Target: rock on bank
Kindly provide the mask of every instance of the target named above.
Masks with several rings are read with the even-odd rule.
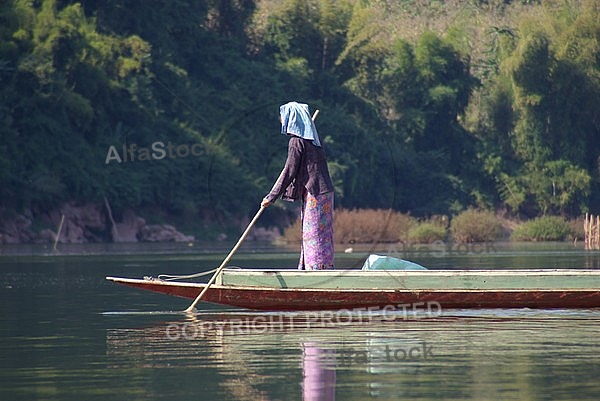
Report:
[[[118,221],[114,221],[106,212],[104,205],[91,203],[81,204],[69,202],[50,212],[37,212],[29,210],[19,214],[11,213],[5,210],[0,210],[0,244],[35,243],[53,243],[57,237],[61,220],[63,220],[58,242],[63,243],[114,242],[190,242],[196,239],[192,236],[186,235],[178,231],[174,226],[166,224],[148,225],[143,218],[138,216],[131,210],[126,210]]]

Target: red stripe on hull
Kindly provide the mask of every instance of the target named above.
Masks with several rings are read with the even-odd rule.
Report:
[[[222,305],[267,311],[333,310],[377,307],[381,308],[391,305],[437,302],[443,309],[464,308],[592,308],[600,307],[600,291],[590,290],[577,291],[567,290],[541,291],[537,290],[519,291],[405,291],[365,290],[273,289],[224,287],[215,285],[210,287],[203,297],[203,301]],[[114,280],[119,284],[179,297],[195,299],[203,288],[203,284],[179,285],[157,281],[133,280],[121,281]]]

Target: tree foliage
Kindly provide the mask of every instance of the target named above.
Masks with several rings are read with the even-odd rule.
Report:
[[[500,96],[490,97],[486,100],[491,107],[490,130],[497,145],[496,152],[506,161],[494,171],[500,177],[498,181],[501,198],[515,211],[528,210],[530,214],[563,213],[576,214],[588,209],[590,197],[598,198],[598,183],[597,156],[600,150],[598,109],[600,105],[599,64],[600,49],[597,40],[600,36],[598,7],[591,2],[579,8],[566,4],[549,13],[527,15],[523,16],[516,39],[507,43],[497,76],[499,84],[490,84]]]
[[[477,2],[467,6],[448,2],[424,6],[412,1],[396,3],[353,0],[218,1],[108,0],[13,0],[0,4],[0,189],[4,210],[50,210],[69,200],[97,202],[108,196],[117,214],[127,208],[162,210],[176,215],[189,214],[208,222],[232,222],[250,213],[273,183],[285,159],[286,138],[279,134],[278,105],[291,100],[306,102],[322,111],[317,124],[328,154],[339,205],[348,208],[391,208],[420,215],[458,212],[469,207],[503,207],[528,216],[559,213],[571,216],[593,208],[600,198],[600,12],[596,2]],[[110,146],[120,151],[132,144],[148,148],[159,141],[165,144],[199,144],[207,151],[201,156],[105,164]],[[482,26],[478,17],[487,13],[501,25]],[[278,216],[273,209],[264,221]]]

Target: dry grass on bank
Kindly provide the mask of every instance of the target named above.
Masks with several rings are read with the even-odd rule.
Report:
[[[407,235],[411,228],[417,225],[417,220],[409,215],[387,210],[358,209],[354,210],[339,209],[334,212],[334,238],[335,242],[340,244],[347,243],[359,243],[392,242],[406,241],[408,237]],[[301,228],[300,219],[297,219],[295,223],[284,230],[284,239],[290,243],[294,243],[301,242]]]
[[[450,228],[453,240],[458,243],[471,243],[491,241],[497,240],[502,236],[503,230],[502,226],[499,220],[496,216],[494,212],[477,210],[473,209],[469,209],[453,217]]]
[[[583,222],[581,218],[568,221],[556,216],[547,216],[523,222],[489,211],[469,209],[462,212],[448,220],[448,216],[434,216],[430,219],[421,221],[407,214],[388,210],[358,209],[351,210],[339,209],[334,213],[334,241],[338,244],[349,244],[396,243],[400,242],[425,244],[440,240],[444,241],[451,237],[454,243],[467,243],[495,241],[505,239],[524,241],[566,240],[583,239]],[[301,231],[300,218],[295,223],[284,230],[283,239],[289,243],[301,243]]]
[[[447,216],[435,216],[427,220],[420,221],[408,214],[387,210],[360,209],[350,210],[341,209],[335,211],[334,220],[334,242],[340,244],[365,243],[431,243],[437,240],[446,240],[449,233],[449,222]],[[471,242],[495,240],[502,234],[501,225],[492,212],[483,212],[468,210],[454,217],[452,221],[451,230],[455,242]],[[300,218],[294,224],[284,230],[284,238],[287,243],[301,243],[301,231]]]

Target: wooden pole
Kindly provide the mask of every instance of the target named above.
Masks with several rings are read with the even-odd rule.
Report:
[[[62,214],[57,233],[54,243],[53,248],[55,251],[57,248],[57,244],[59,240],[60,236],[64,221],[65,216],[66,215]]]
[[[110,206],[109,202],[106,196],[104,194],[104,200],[107,211],[107,214],[111,223],[111,231],[113,242],[120,242],[120,240],[115,220],[114,219],[112,214],[112,210]]]
[[[265,208],[266,207],[262,206],[261,207],[247,227],[242,235],[236,244],[216,271],[207,284],[196,298],[188,308],[183,312],[192,312],[197,304],[202,298],[207,291],[224,268],[240,246],[243,241]]]

